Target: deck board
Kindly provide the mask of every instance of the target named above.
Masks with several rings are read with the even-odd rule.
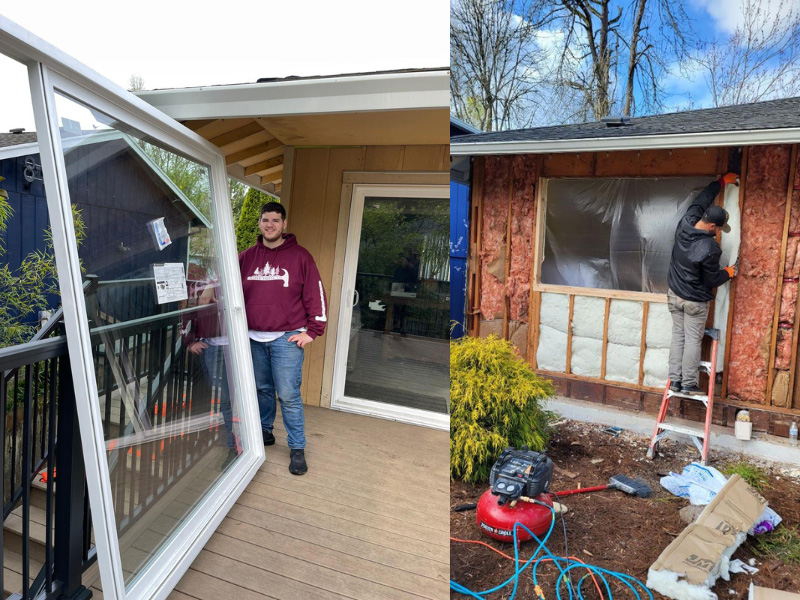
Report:
[[[449,437],[446,432],[308,406],[306,420],[308,473],[300,478],[288,473],[289,452],[279,414],[276,424],[277,445],[266,448],[267,460],[168,598],[172,600],[232,598],[242,599],[307,600],[403,600],[407,599],[442,600],[449,597]],[[164,519],[181,512],[178,502],[163,514]],[[103,598],[98,582],[94,583],[97,598]]]

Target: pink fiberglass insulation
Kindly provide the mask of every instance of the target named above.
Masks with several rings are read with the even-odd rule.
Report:
[[[798,282],[784,282],[782,291],[779,318],[780,323],[791,325],[794,323],[796,308],[798,289]]]
[[[728,393],[741,399],[764,404],[767,382],[770,346],[775,305],[774,293],[776,278],[779,268],[789,167],[790,146],[751,146],[747,172],[742,219],[739,275],[736,281],[735,302],[728,369]]]
[[[533,255],[534,223],[535,219],[535,196],[534,187],[536,183],[537,161],[536,155],[515,155],[513,159],[512,167],[513,179],[511,238],[511,266],[507,288],[510,298],[510,319],[527,323],[529,315],[530,284]]]
[[[484,319],[502,318],[504,298],[504,278],[505,270],[506,234],[508,215],[509,181],[512,156],[489,156],[484,158],[484,182],[481,249],[479,258],[481,266],[480,310]]]

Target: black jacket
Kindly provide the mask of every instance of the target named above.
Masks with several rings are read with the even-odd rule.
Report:
[[[731,279],[728,273],[720,268],[719,260],[721,255],[721,249],[713,234],[694,227],[705,211],[713,202],[721,187],[717,180],[710,184],[698,195],[681,220],[676,230],[668,276],[668,286],[676,295],[685,300],[704,302],[714,299],[711,290]]]

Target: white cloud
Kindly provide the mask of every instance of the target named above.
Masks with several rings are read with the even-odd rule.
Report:
[[[713,21],[716,31],[725,34],[732,34],[737,28],[744,24],[747,16],[754,18],[764,26],[772,22],[776,15],[781,20],[789,21],[788,17],[798,9],[796,0],[691,0],[698,8],[705,11]],[[704,25],[701,21],[700,26]]]

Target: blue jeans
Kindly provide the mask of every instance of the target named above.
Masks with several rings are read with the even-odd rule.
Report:
[[[226,354],[227,346],[210,346],[202,351],[202,363],[204,374],[209,385],[217,391],[220,401],[220,407],[227,434],[226,444],[230,448],[236,448],[235,439],[233,431],[231,402],[226,367]]]
[[[272,433],[276,410],[276,395],[281,404],[282,419],[287,433],[289,449],[304,449],[306,444],[304,433],[304,419],[302,399],[300,393],[304,352],[296,343],[287,341],[289,337],[300,332],[292,331],[271,342],[257,342],[251,339],[250,342],[262,430]]]

